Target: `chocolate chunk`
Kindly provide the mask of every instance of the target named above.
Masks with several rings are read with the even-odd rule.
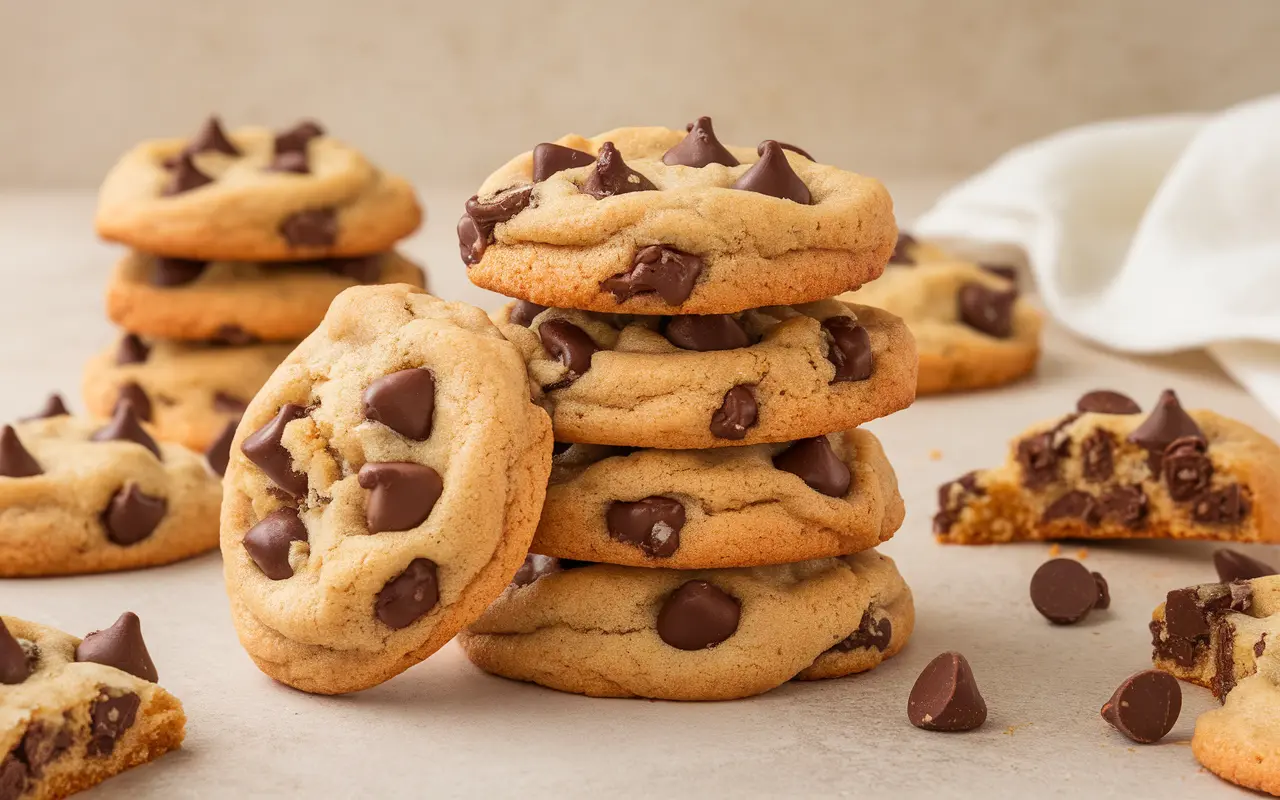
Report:
[[[1195,646],[1193,641],[1162,635],[1163,629],[1159,621],[1153,620],[1149,625],[1149,629],[1152,635],[1153,653],[1153,659],[1160,659],[1171,660],[1183,667],[1189,669],[1195,665]]]
[[[679,534],[686,520],[685,508],[678,500],[660,496],[651,496],[634,502],[615,501],[611,504],[606,514],[607,529],[611,537],[620,542],[636,546],[651,557],[669,557],[677,551],[680,541]]]
[[[275,155],[265,170],[271,172],[298,174],[310,174],[310,168],[307,153],[303,151],[286,151]]]
[[[656,186],[644,176],[627,166],[612,142],[605,142],[599,150],[595,167],[581,186],[581,191],[598,199],[632,192],[656,190]]]
[[[736,598],[706,581],[694,580],[684,583],[665,600],[657,617],[657,632],[665,643],[680,650],[693,651],[709,648],[719,644],[731,637],[738,628],[741,612],[740,602]]]
[[[1105,610],[1109,608],[1111,601],[1109,590],[1109,586],[1104,576],[1097,572],[1092,572],[1098,591],[1098,598],[1094,608],[1100,610]]]
[[[1236,630],[1234,624],[1224,618],[1217,618],[1214,622],[1214,632],[1210,638],[1215,644],[1213,653],[1215,665],[1209,688],[1220,701],[1236,686],[1234,650]]]
[[[284,580],[295,575],[289,560],[292,541],[309,542],[308,532],[296,509],[282,508],[268,514],[245,533],[242,543],[249,556],[266,576],[273,581]]]
[[[979,690],[972,670],[964,656],[956,652],[945,652],[933,659],[916,680],[909,697],[907,709],[908,720],[915,726],[927,730],[947,732],[967,731],[980,727],[986,720],[987,708]]]
[[[728,166],[738,166],[740,162],[719,142],[714,133],[710,117],[703,116],[687,126],[688,133],[684,139],[665,153],[662,159],[665,165],[681,165],[700,168],[713,163]]]
[[[211,469],[220,476],[224,476],[229,462],[231,446],[239,419],[228,422],[221,433],[214,439],[205,452],[206,461]]]
[[[335,243],[338,233],[337,214],[333,208],[322,208],[295,212],[284,219],[279,226],[279,232],[290,246],[299,247],[329,247]]]
[[[133,545],[147,538],[155,531],[167,512],[167,502],[165,498],[153,496],[143,493],[136,483],[130,482],[113,495],[102,515],[102,521],[109,540],[121,546]]]
[[[122,405],[127,404],[131,405],[138,418],[143,421],[151,421],[153,416],[153,407],[149,397],[144,389],[137,382],[127,382],[120,387],[116,403],[113,409],[113,414],[117,412]]]
[[[106,757],[112,754],[116,742],[134,723],[141,702],[139,696],[133,693],[125,693],[115,698],[108,695],[105,688],[101,688],[97,699],[90,706],[90,738],[86,747],[86,754],[91,757]]]
[[[797,153],[807,159],[816,163],[816,159],[808,152],[798,146],[784,142],[779,141],[778,144],[782,149]]]
[[[939,510],[933,518],[933,530],[936,535],[946,534],[956,522],[965,501],[970,495],[981,495],[985,493],[983,489],[977,485],[977,471],[971,471],[957,479],[943,484],[938,488],[938,498]]]
[[[825,495],[842,498],[848,493],[851,482],[851,470],[835,453],[825,435],[797,441],[772,459],[775,468],[797,475],[811,488]]]
[[[746,437],[747,430],[755,425],[758,419],[758,406],[751,388],[746,385],[737,385],[728,390],[724,396],[721,407],[713,413],[710,425],[710,432],[719,439],[740,440]]]
[[[358,480],[361,487],[370,491],[366,511],[366,518],[369,532],[374,534],[386,531],[401,531],[413,529],[425,522],[443,491],[442,479],[438,472],[429,466],[406,462],[367,463],[359,470]]]
[[[435,380],[431,372],[421,368],[409,368],[386,375],[373,381],[362,394],[363,412],[365,418],[385,425],[406,438],[416,441],[423,441],[430,437],[433,422],[435,393]]]
[[[192,139],[185,146],[183,152],[190,155],[206,152],[217,152],[231,156],[240,156],[241,152],[228,138],[225,134],[217,115],[211,115]]]
[[[1186,437],[1192,437],[1207,441],[1197,423],[1183,409],[1175,393],[1171,390],[1166,390],[1161,393],[1156,406],[1146,420],[1127,437],[1128,441],[1149,450],[1149,464],[1152,474],[1158,476],[1160,472],[1162,456],[1165,450],[1174,440]]]
[[[1114,458],[1115,436],[1105,429],[1097,429],[1081,441],[1080,450],[1082,476],[1088,482],[1103,483],[1111,479],[1114,473]]]
[[[1212,611],[1199,597],[1195,587],[1183,589],[1173,590],[1167,594],[1165,606],[1165,630],[1170,637],[1191,641],[1206,638],[1210,635],[1209,617]]]
[[[888,647],[892,638],[892,625],[890,619],[886,617],[876,619],[870,608],[861,617],[858,629],[832,647],[827,651],[846,652],[851,652],[855,650],[872,648],[883,653]]]
[[[42,775],[44,767],[67,751],[73,742],[72,732],[66,727],[49,724],[38,720],[31,723],[19,744],[20,758],[26,762],[32,776],[38,778]],[[0,790],[0,797],[9,797]]]
[[[2,620],[0,620],[0,684],[13,685],[22,683],[34,672],[34,667],[31,657],[9,630]]]
[[[324,135],[324,130],[319,124],[310,120],[305,120],[298,123],[292,128],[277,134],[274,139],[274,154],[279,155],[290,152],[296,152],[306,154],[309,142],[313,139]]]
[[[130,441],[147,448],[160,460],[161,454],[155,441],[142,426],[139,420],[135,405],[128,396],[124,396],[117,402],[112,418],[108,424],[91,435],[90,439],[97,442],[114,441]]]
[[[44,419],[70,415],[62,397],[58,394],[54,393],[49,396],[44,405],[35,415],[25,418],[21,421],[29,421],[39,419]]]
[[[1033,575],[1030,585],[1030,594],[1033,604],[1040,613],[1054,624],[1065,625],[1081,621],[1096,605],[1101,595],[1098,582],[1088,570],[1078,562],[1070,559],[1058,558],[1042,564]]]
[[[13,478],[21,478],[37,476],[43,474],[42,468],[21,442],[12,426],[6,424],[0,431],[0,477]]]
[[[917,247],[918,241],[915,237],[908,233],[903,231],[899,231],[894,250],[890,258],[890,263],[904,265],[915,265],[916,262],[910,251]]]
[[[458,239],[461,259],[468,267],[480,262],[488,244],[488,237],[486,233],[474,219],[465,213],[459,220],[456,230]]]
[[[1001,339],[1009,338],[1013,332],[1013,309],[1018,296],[1017,289],[993,290],[980,283],[966,283],[961,287],[957,297],[958,316],[963,323],[980,332]]]
[[[149,355],[150,349],[136,334],[128,333],[120,341],[117,349],[116,358],[117,365],[124,365],[145,363]]]
[[[1102,706],[1101,715],[1107,722],[1130,739],[1138,743],[1148,744],[1156,742],[1168,734],[1176,723],[1181,711],[1182,695],[1178,680],[1168,673],[1153,669],[1140,672],[1130,676],[1117,688],[1109,701]]]
[[[1103,519],[1107,519],[1132,528],[1140,527],[1148,513],[1148,499],[1140,486],[1118,486],[1104,492],[1098,499],[1099,511]]]
[[[757,148],[760,159],[738,178],[731,188],[739,190],[754,192],[807,205],[812,203],[810,191],[801,178],[794,172],[779,142],[772,140],[764,140]]]
[[[1121,393],[1109,390],[1095,390],[1082,395],[1077,402],[1077,411],[1084,413],[1094,413],[1118,415],[1141,414],[1141,408],[1137,403],[1127,396]]]
[[[512,306],[508,316],[508,321],[512,323],[528,328],[536,317],[549,307],[523,300],[517,300]]]
[[[258,343],[260,341],[258,337],[249,333],[237,324],[225,324],[218,327],[216,331],[209,341],[210,345],[222,346],[243,347]]]
[[[855,382],[869,378],[873,369],[873,354],[868,333],[855,319],[843,316],[837,316],[824,319],[820,325],[830,338],[827,356],[835,368],[835,376],[831,382]]]
[[[1092,495],[1087,492],[1079,490],[1071,490],[1061,496],[1047,507],[1042,515],[1041,522],[1048,522],[1060,519],[1075,519],[1090,524],[1096,524],[1099,517],[1096,503]]]
[[[588,153],[552,143],[540,143],[533,149],[533,173],[532,178],[535,183],[541,182],[563,170],[591,165],[596,161],[595,157]]]
[[[391,628],[399,629],[407,627],[435,607],[439,598],[437,565],[427,558],[415,558],[400,575],[388,582],[378,594],[375,603],[375,612],[378,619]]]
[[[190,191],[212,183],[214,179],[200,171],[194,163],[190,154],[184,152],[176,160],[168,182],[162,190],[163,196],[172,196]]]
[[[673,344],[682,349],[704,352],[726,350],[749,347],[752,343],[751,338],[741,323],[731,315],[721,314],[710,315],[684,315],[671,317],[666,321],[663,332],[666,338]]]
[[[132,612],[125,612],[108,628],[87,634],[75,650],[75,662],[89,662],[107,665],[154,683],[158,681],[158,674],[144,642],[139,617]]]
[[[334,274],[353,280],[359,284],[369,284],[377,282],[382,273],[382,255],[375,254],[361,257],[330,259],[324,262],[325,266]]]
[[[1033,435],[1020,441],[1017,446],[1017,458],[1022,470],[1022,483],[1029,489],[1041,489],[1057,481],[1059,454],[1053,442],[1054,437],[1052,431]]]
[[[174,287],[184,285],[194,281],[202,275],[207,266],[208,262],[156,256],[153,260],[153,267],[150,277],[150,281],[153,285],[163,287]]]
[[[568,369],[568,373],[563,384],[572,383],[590,369],[593,355],[600,349],[585,331],[564,319],[547,320],[539,326],[538,333],[544,350]]]
[[[1206,492],[1194,500],[1191,514],[1194,521],[1205,524],[1239,524],[1248,514],[1250,506],[1239,484],[1231,484],[1220,489]]]
[[[1278,574],[1276,569],[1267,564],[1238,551],[1227,549],[1219,549],[1213,553],[1213,561],[1220,580],[1226,582],[1243,581]]]
[[[1184,437],[1175,440],[1168,445],[1162,456],[1162,471],[1170,495],[1173,500],[1180,502],[1191,500],[1208,488],[1213,472],[1213,464],[1206,455],[1207,445],[1203,439],[1196,437]]]
[[[611,292],[619,304],[638,294],[656,291],[669,305],[679,305],[689,298],[703,269],[703,263],[700,257],[661,245],[651,245],[641,249],[634,256],[631,269],[602,281],[600,285],[602,290]]]
[[[307,416],[306,408],[289,402],[281,407],[276,416],[242,441],[241,451],[250,461],[260,468],[274,484],[296,499],[307,494],[308,476],[293,469],[293,458],[281,442],[285,428],[290,422]]]
[[[985,271],[1012,283],[1016,283],[1017,279],[1017,267],[1013,265],[1001,264],[981,263],[977,265]]]
[[[531,584],[543,577],[561,571],[560,560],[554,557],[535,554],[528,554],[512,580],[511,585],[520,588]]]

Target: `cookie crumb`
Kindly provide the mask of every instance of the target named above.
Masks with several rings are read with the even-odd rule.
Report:
[[[929,456],[930,460],[935,461],[940,461],[943,457],[942,450],[934,449],[929,451]]]
[[[1081,548],[1077,551],[1076,556],[1078,560],[1085,560],[1088,558],[1089,552],[1087,548]]]
[[[1055,543],[1050,546],[1048,553],[1051,557],[1058,557],[1061,552],[1061,548],[1059,544]]]

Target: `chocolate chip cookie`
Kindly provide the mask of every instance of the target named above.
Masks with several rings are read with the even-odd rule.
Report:
[[[411,187],[404,179],[381,171],[354,149],[327,134],[310,120],[280,132],[252,126],[225,133],[214,116],[190,139],[157,139],[143,142],[124,155],[107,176],[100,190],[96,224],[99,235],[146,253],[190,259],[238,261],[286,261],[366,255],[383,252],[416,229],[423,215]]]
[[[442,301],[407,285],[350,288],[337,297],[320,327],[289,356],[249,405],[234,439],[225,485],[221,543],[233,618],[243,646],[265,674],[303,691],[332,694],[363,689],[385,681],[430,655],[480,614],[519,568],[536,528],[549,473],[552,448],[550,420],[532,401],[521,357],[479,309]]]
[[[230,335],[262,341],[294,341],[302,339],[318,325],[333,298],[342,290],[358,284],[405,283],[424,287],[424,274],[418,266],[393,252],[361,257],[303,262],[265,262],[194,261],[130,252],[115,267],[107,288],[108,317],[123,329],[150,337],[185,340],[207,340]]]
[[[800,149],[768,139],[754,149],[721,145],[705,116],[683,130],[649,127],[619,128],[588,139],[572,134],[518,156],[487,178],[457,224],[460,249],[471,282],[506,295],[549,306],[639,314],[726,314],[763,306],[807,303],[851,290],[880,276],[897,239],[891,199],[879,181],[810,160]]]
[[[837,677],[871,669],[903,648],[915,624],[911,594],[891,559],[869,549],[857,555],[754,568],[692,571],[584,564],[531,555],[508,590],[458,638],[469,659],[487,672],[564,691],[604,697],[642,697],[677,700],[725,700],[760,694],[791,680]]]
[[[900,319],[878,309],[827,300],[794,307],[777,306],[724,315],[674,316],[611,315],[514,303],[497,313],[500,328],[527,360],[529,375],[552,417],[558,441],[668,448],[708,448],[802,439],[850,428],[909,406],[915,397],[916,357],[913,339]]]
[[[1185,411],[1171,390],[1164,391],[1151,412],[1145,415],[1135,401],[1115,391],[1099,390],[1080,397],[1075,413],[1034,425],[1012,442],[1007,462],[998,468],[971,472],[941,487],[934,531],[940,541],[963,544],[1071,538],[1163,538],[1280,542],[1280,446],[1245,425],[1207,410]]]
[[[109,628],[89,634],[82,640],[58,630],[9,616],[0,617],[0,738],[0,798],[64,798],[180,747],[185,735],[185,715],[180,701],[156,683],[158,676],[143,639],[138,616],[126,612]]]
[[[905,512],[894,473],[875,435],[859,429],[792,442],[706,450],[638,450],[596,445],[573,445],[555,456],[547,495],[532,552],[569,559],[634,566],[698,569],[787,563],[859,552],[889,539],[901,524]]]

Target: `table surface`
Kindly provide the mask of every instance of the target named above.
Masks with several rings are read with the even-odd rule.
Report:
[[[971,548],[938,546],[929,532],[937,485],[970,469],[1002,460],[1008,439],[1031,422],[1065,413],[1084,390],[1105,386],[1125,391],[1149,409],[1161,388],[1175,387],[1189,407],[1211,407],[1280,439],[1280,426],[1201,354],[1135,359],[1099,351],[1050,325],[1036,377],[1003,390],[918,401],[911,409],[870,425],[893,460],[908,510],[905,525],[882,550],[893,557],[915,592],[918,622],[905,652],[866,675],[833,681],[789,684],[755,699],[709,704],[590,699],[491,677],[472,667],[454,644],[385,685],[345,698],[312,697],[275,684],[259,673],[238,645],[228,614],[217,553],[164,568],[102,576],[0,581],[0,610],[79,634],[108,625],[122,609],[139,612],[163,684],[184,702],[189,719],[185,748],[96,789],[102,798],[294,796],[338,797],[483,796],[866,796],[887,789],[896,797],[1229,797],[1243,794],[1198,767],[1188,745],[1196,716],[1216,704],[1207,691],[1186,685],[1181,721],[1161,745],[1136,746],[1101,722],[1097,711],[1123,677],[1150,665],[1147,621],[1168,589],[1214,579],[1210,544],[1145,542],[1088,545],[1086,564],[1109,579],[1113,605],[1073,627],[1052,627],[1033,610],[1026,593],[1030,574],[1048,556],[1045,544]],[[51,389],[62,390],[77,409],[80,364],[112,337],[101,307],[106,272],[118,251],[93,240],[91,195],[0,194],[0,315],[4,392],[0,394],[0,420],[31,412]],[[967,655],[991,712],[984,728],[965,734],[929,733],[909,726],[904,712],[909,689],[924,664],[944,649]],[[435,219],[404,249],[428,262],[435,293],[492,307],[495,296],[467,285],[453,239],[453,219],[468,191],[424,193]],[[924,207],[937,185],[892,185],[904,218]],[[1279,562],[1280,555],[1255,546],[1253,554]]]

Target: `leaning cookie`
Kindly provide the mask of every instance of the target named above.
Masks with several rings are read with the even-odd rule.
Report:
[[[209,119],[193,139],[146,140],[124,155],[108,174],[100,190],[95,225],[100,236],[148,253],[184,258],[234,261],[297,260],[382,253],[418,227],[422,214],[411,186],[403,179],[381,171],[356,150],[331,137],[313,122],[304,122],[288,130],[275,132],[262,128],[243,128],[224,134],[216,117]]]
[[[636,314],[689,314],[730,313],[767,305],[807,303],[853,289],[880,276],[897,239],[891,199],[879,181],[813,161],[800,149],[769,139],[754,148],[724,147],[713,134],[710,118],[702,117],[685,131],[653,127],[620,128],[586,139],[572,134],[516,157],[486,179],[458,224],[459,246],[472,283],[542,305]]]
[[[480,310],[458,303],[447,303],[407,285],[350,288],[335,300],[321,326],[291,354],[251,402],[236,433],[225,483],[221,540],[226,584],[241,643],[265,674],[303,691],[332,694],[361,690],[387,680],[430,655],[483,611],[519,568],[537,524],[550,468],[552,445],[549,419],[530,399],[524,365],[516,352]]]
[[[689,571],[578,564],[532,555],[507,591],[458,639],[471,661],[488,672],[561,690],[601,697],[642,697],[677,700],[725,700],[760,694],[791,680],[837,677],[871,669],[903,648],[915,624],[911,594],[891,559],[870,550],[858,555],[747,569]]]
[[[1237,785],[1280,796],[1280,652],[1273,648],[1259,656],[1256,673],[1242,680],[1226,697],[1222,708],[1206,712],[1197,719],[1191,745],[1196,759],[1206,768],[1221,778]]]
[[[849,428],[905,408],[914,400],[916,357],[913,339],[900,319],[877,309],[827,300],[799,306],[759,308],[731,315],[675,316],[618,316],[516,303],[497,312],[499,326],[528,362],[529,374],[551,414],[558,441],[668,448],[703,448],[797,440]]]
[[[266,341],[294,341],[302,339],[318,325],[333,298],[344,289],[360,284],[405,283],[424,287],[425,277],[421,268],[394,252],[362,257],[304,262],[202,262],[129,252],[117,264],[108,283],[107,300],[108,317],[124,329],[150,337],[185,340],[213,340],[234,329],[242,338]]]
[[[755,566],[809,560],[863,551],[891,538],[903,520],[904,509],[893,470],[874,434],[856,429],[794,442],[705,450],[630,450],[596,445],[575,445],[556,456],[542,516],[531,551],[568,559],[625,565],[690,569]]]

